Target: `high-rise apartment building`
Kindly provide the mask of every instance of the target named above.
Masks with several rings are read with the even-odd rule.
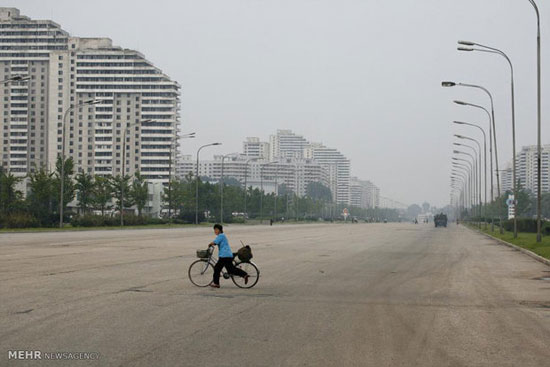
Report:
[[[516,155],[516,181],[521,187],[535,193],[538,191],[538,184],[537,180],[538,176],[537,169],[537,145],[526,146]],[[541,164],[541,186],[542,192],[550,192],[550,183],[549,179],[550,173],[550,163],[549,159],[550,153],[550,145],[542,145]],[[500,173],[501,190],[503,194],[505,191],[513,189],[513,174],[511,164],[506,170]]]
[[[269,159],[270,151],[270,144],[267,142],[263,142],[257,137],[248,137],[243,144],[243,154],[248,157],[262,159]]]
[[[304,152],[304,157],[308,159],[312,159],[316,161],[326,170],[328,186],[330,188],[333,195],[333,200],[340,204],[351,205],[351,193],[350,189],[351,177],[351,164],[349,159],[348,159],[336,149],[327,147],[321,144],[316,143],[308,145]]]
[[[380,195],[379,188],[370,181],[361,180],[356,177],[352,177],[350,185],[350,201],[352,206],[364,208],[377,208],[380,204]]]
[[[317,162],[310,159],[303,159],[291,158],[281,159],[276,162],[271,162],[263,160],[253,160],[245,155],[227,157],[223,162],[223,174],[224,178],[233,178],[244,184],[246,179],[247,186],[257,187],[263,180],[264,184],[271,183],[279,185],[285,185],[288,191],[296,193],[299,197],[307,194],[307,188],[310,183],[319,182],[326,185],[326,175],[321,165]],[[214,181],[219,181],[222,174],[222,156],[214,156],[214,160],[201,160],[199,166],[199,176],[208,178]],[[195,176],[196,168],[196,163],[191,156],[187,155],[182,157],[178,160],[177,169],[177,173],[178,177],[182,178],[191,173]]]
[[[276,134],[270,136],[269,149],[270,147],[270,153],[269,160],[275,160],[278,158],[304,158],[304,150],[310,143],[303,137],[295,134],[290,130],[277,130]]]
[[[312,144],[302,136],[294,134],[291,130],[277,130],[276,134],[270,136],[270,160],[273,161],[285,158],[308,159],[318,162],[325,171],[326,183],[331,190],[333,196],[333,200],[340,204],[351,205],[350,186],[350,161],[337,150],[320,144]]]
[[[64,119],[66,132],[65,155],[74,159],[76,170],[103,175],[122,174],[122,162],[125,161],[125,174],[133,174],[138,170],[148,180],[166,182],[174,155],[179,123],[179,86],[138,52],[113,45],[110,39],[72,37],[57,24],[49,20],[33,20],[20,14],[16,8],[0,8],[0,81],[16,75],[29,76],[29,81],[0,86],[0,99],[2,103],[2,119],[0,123],[2,167],[22,176],[42,166],[52,169],[62,149],[62,133]],[[101,100],[97,105],[81,105],[88,100]],[[125,143],[122,137],[127,128]],[[122,156],[124,143],[126,156]]]

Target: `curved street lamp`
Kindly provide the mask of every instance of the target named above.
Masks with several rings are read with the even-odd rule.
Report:
[[[537,160],[537,171],[538,175],[537,182],[538,186],[537,195],[537,242],[542,242],[541,224],[542,225],[541,219],[542,215],[542,204],[541,173],[542,175],[541,162],[542,149],[541,142],[541,43],[540,20],[540,15],[538,7],[534,0],[529,0],[535,11],[537,20],[537,153],[538,151]]]
[[[452,173],[460,175],[463,178],[465,186],[465,192],[468,206],[471,208],[472,206],[472,196],[473,196],[471,188],[471,182],[472,184],[470,167],[466,165],[457,161],[453,160],[452,165],[453,163]]]
[[[199,158],[200,152],[203,148],[211,146],[215,146],[222,145],[222,143],[216,142],[217,143],[212,143],[201,146],[197,151],[196,173],[196,185],[195,216],[195,224],[199,224],[198,218],[199,206]]]
[[[274,164],[278,164],[280,162],[276,161],[272,161],[261,165],[260,170],[260,179],[261,187],[260,206],[260,220],[262,224],[263,222],[263,198],[264,194],[263,185],[263,169],[267,166]]]
[[[87,100],[80,102],[76,105],[70,106],[65,112],[63,116],[62,125],[62,149],[61,156],[60,189],[59,210],[60,222],[59,227],[63,229],[63,222],[64,200],[64,183],[65,151],[66,129],[66,119],[69,113],[73,111],[77,108],[88,105],[95,105],[101,103],[101,100],[95,99]]]
[[[475,203],[475,199],[477,195],[476,188],[477,185],[474,183],[478,180],[476,180],[476,170],[474,167],[474,158],[468,153],[460,152],[462,153],[455,153],[457,154],[470,155],[468,156],[472,157],[472,161],[470,161],[466,159],[455,157],[453,157],[453,160],[466,163],[468,165],[470,181],[471,195],[474,198],[473,203]],[[455,151],[453,152],[457,152],[459,151]]]
[[[477,152],[475,148],[465,144],[459,143],[453,143],[456,145],[468,147],[478,154],[479,158],[478,162],[479,180],[479,193],[480,213],[481,215],[481,208],[483,205],[481,198],[482,187],[482,183],[481,150],[481,145],[477,140],[470,137],[458,134],[453,135],[459,139],[464,140],[468,140],[474,142],[478,148]],[[487,193],[486,170],[486,158],[485,161],[485,187],[484,191],[485,201],[485,213],[486,215]]]
[[[493,133],[495,153],[495,169],[497,185],[497,198],[500,198],[501,194],[500,185],[500,172],[498,162],[498,151],[496,141],[496,130],[494,122],[490,112],[483,106],[471,103],[458,100],[454,100],[453,102],[458,105],[472,107],[483,110],[487,115],[489,119],[489,124],[493,123]],[[497,200],[499,224],[499,230],[501,234],[503,233],[502,220],[500,213],[501,213],[501,208],[502,204],[501,200]]]
[[[463,207],[468,208],[470,201],[468,183],[468,176],[466,172],[462,170],[457,168],[453,168],[451,172],[451,179],[458,184],[461,188],[463,199]]]
[[[483,136],[484,156],[484,171],[485,193],[485,215],[487,215],[487,157],[486,140],[487,140],[485,131],[482,127],[476,124],[466,122],[458,121],[453,121],[454,124],[469,126],[474,127],[478,129],[482,132]],[[493,177],[493,168],[491,163],[490,171],[491,181],[490,183],[491,187],[490,191],[491,193],[491,204],[493,201],[493,187],[492,189],[493,183],[492,179]],[[495,221],[491,220],[491,231],[494,231],[494,222]]]
[[[224,162],[226,158],[238,156],[240,154],[238,153],[231,153],[222,156],[221,172],[220,181],[220,223],[224,224],[223,223],[223,211],[224,191]]]
[[[445,81],[441,83],[443,87],[450,87],[459,86],[473,88],[481,90],[485,92],[489,97],[491,105],[491,117],[489,121],[489,143],[490,165],[490,186],[491,204],[494,200],[494,196],[493,191],[494,190],[493,177],[494,172],[493,167],[493,140],[494,138],[495,152],[495,156],[497,156],[496,124],[495,122],[494,103],[493,97],[490,91],[486,88],[482,86],[473,84],[465,83],[457,83],[449,81]],[[486,138],[485,131],[478,126],[473,124],[458,122],[454,123],[475,126],[481,129],[483,133],[485,140]],[[492,220],[492,229],[495,228]],[[486,155],[486,148],[485,150],[485,157]],[[498,163],[497,168],[498,170]]]
[[[471,209],[472,206],[472,189],[471,182],[472,184],[471,176],[471,172],[470,167],[464,164],[454,161],[453,166],[452,173],[461,175],[464,181],[465,185],[465,190],[468,204]]]
[[[469,47],[458,47],[458,51],[463,51],[470,52],[474,51],[496,54],[502,56],[509,64],[511,76],[511,100],[512,122],[512,130],[513,168],[513,189],[515,200],[517,199],[516,164],[516,140],[515,117],[515,98],[514,75],[514,68],[511,60],[506,53],[499,49],[474,42],[468,41],[458,41],[458,45],[467,46]],[[517,210],[514,210],[514,238],[517,238]]]

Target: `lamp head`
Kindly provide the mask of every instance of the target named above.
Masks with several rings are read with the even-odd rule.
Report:
[[[462,101],[454,100],[453,102],[456,104],[461,105],[465,105],[463,106],[467,105],[467,103]]]
[[[441,83],[442,87],[452,87],[456,86],[456,83],[454,82],[448,81],[444,81]]]
[[[475,43],[470,41],[459,40],[458,43],[458,44],[468,46],[475,46]]]
[[[84,105],[95,105],[101,103],[101,100],[95,99],[90,99],[92,100],[87,100],[82,103]]]
[[[453,123],[463,125],[466,123],[458,121],[453,121]]]
[[[31,78],[30,76],[16,75],[11,78],[11,81],[23,81],[30,80]]]

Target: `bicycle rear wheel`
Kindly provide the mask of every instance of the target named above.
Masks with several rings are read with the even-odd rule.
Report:
[[[205,287],[209,286],[213,279],[213,275],[214,271],[213,267],[208,260],[197,260],[191,264],[188,271],[188,275],[191,282],[196,286],[201,287]]]
[[[243,278],[235,275],[231,275],[232,280],[237,287],[244,288],[251,288],[255,286],[259,280],[260,273],[256,265],[251,262],[244,262],[235,264],[235,268],[236,267],[244,271],[249,275],[249,279],[246,285]]]

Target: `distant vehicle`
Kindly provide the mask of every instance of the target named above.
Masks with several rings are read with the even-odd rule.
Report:
[[[447,217],[445,214],[441,213],[434,216],[434,221],[435,227],[447,227]]]

